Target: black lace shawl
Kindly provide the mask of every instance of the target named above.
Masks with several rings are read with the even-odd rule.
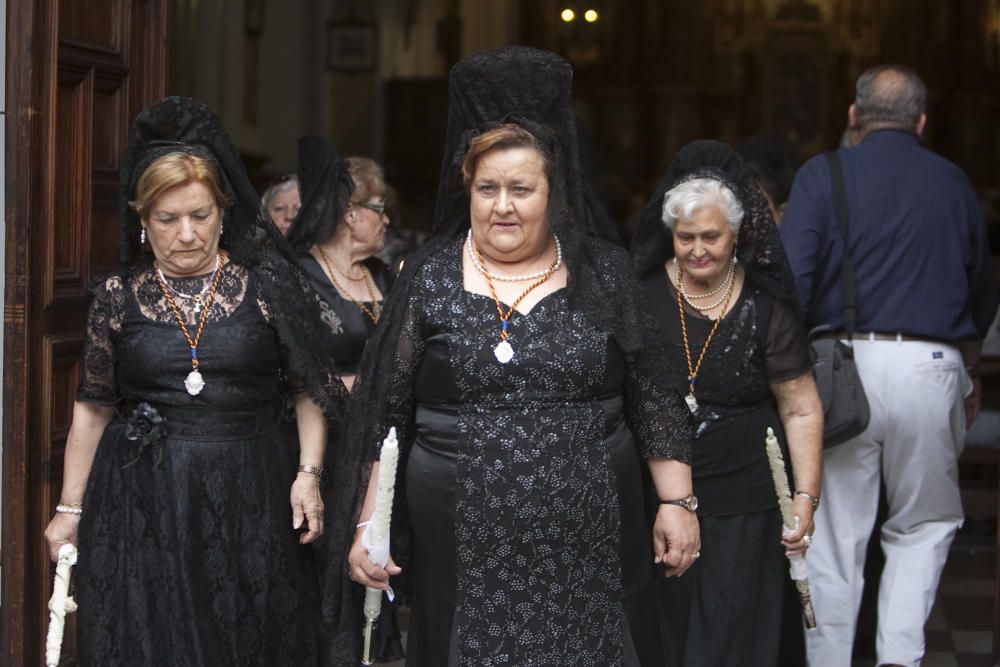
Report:
[[[297,252],[304,253],[315,243],[324,241],[331,236],[348,208],[355,186],[349,172],[348,161],[340,156],[335,146],[324,138],[311,136],[300,138],[298,144],[298,178],[302,206],[288,233],[288,240]]]
[[[729,146],[713,140],[697,140],[686,145],[677,153],[643,210],[641,221],[632,242],[630,253],[633,265],[641,276],[663,265],[674,254],[671,234],[662,221],[665,194],[681,182],[702,178],[715,178],[732,190],[743,206],[744,215],[737,238],[736,253],[740,263],[751,279],[771,296],[791,307],[793,313],[798,311],[793,278],[769,204],[759,187],[755,176],[740,156]]]
[[[347,391],[337,377],[332,361],[325,354],[318,328],[319,317],[315,299],[308,298],[312,288],[296,266],[294,251],[271,222],[260,217],[258,196],[249,180],[243,162],[215,114],[204,104],[190,98],[173,96],[162,99],[143,110],[135,120],[122,163],[121,211],[123,223],[120,237],[119,274],[126,282],[134,270],[150,262],[150,256],[139,244],[141,226],[139,216],[128,206],[141,175],[157,159],[171,152],[182,152],[205,158],[217,166],[223,190],[235,201],[225,210],[220,246],[233,260],[257,275],[263,297],[272,309],[272,322],[286,346],[283,350],[295,391],[306,391],[323,410],[334,429],[346,409]]]
[[[449,79],[449,112],[445,147],[435,211],[434,230],[428,242],[406,260],[405,265],[384,305],[378,329],[368,343],[354,387],[349,417],[350,431],[342,441],[335,480],[338,496],[331,539],[345,564],[338,604],[324,608],[324,622],[333,642],[330,654],[343,665],[355,660],[360,635],[358,586],[352,586],[346,576],[346,561],[377,446],[386,433],[380,432],[396,388],[390,386],[388,369],[401,358],[411,357],[399,348],[412,342],[400,333],[412,327],[410,304],[414,278],[426,261],[444,251],[455,238],[466,233],[470,225],[469,199],[461,181],[461,166],[471,138],[502,123],[517,123],[545,144],[553,161],[547,210],[549,227],[560,239],[569,276],[566,292],[570,307],[584,312],[596,325],[613,336],[625,353],[648,371],[647,375],[663,382],[663,393],[681,401],[665,357],[661,352],[656,323],[645,306],[642,291],[632,275],[625,281],[635,289],[622,289],[620,276],[606,276],[610,246],[594,239],[608,236],[606,222],[584,185],[571,99],[572,68],[566,61],[551,52],[525,47],[511,47],[475,54],[452,67]],[[396,495],[393,524],[394,541],[397,537],[400,493]],[[410,443],[402,442],[404,457]]]

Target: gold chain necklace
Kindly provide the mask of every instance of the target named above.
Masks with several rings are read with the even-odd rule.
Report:
[[[336,279],[334,269],[328,257],[321,246],[317,243],[316,247],[319,253],[331,280],[335,287],[375,323],[377,324],[380,318],[382,310],[381,303],[377,301],[374,286],[368,268],[362,265],[363,277],[372,305],[372,309],[367,308],[363,303],[356,300]]]
[[[715,319],[712,327],[702,347],[696,364],[692,364],[692,357],[686,327],[686,317],[683,306],[685,299],[677,298],[684,350],[688,371],[689,391],[685,397],[685,401],[691,412],[695,413],[699,407],[695,394],[696,380],[709,345],[728,307],[733,291],[734,283],[729,285],[719,317]],[[676,273],[676,280],[679,292],[683,295],[683,273],[678,265]]]
[[[188,393],[193,396],[201,392],[205,384],[199,369],[198,348],[201,336],[205,327],[214,297],[221,281],[222,269],[225,265],[225,256],[219,252],[215,271],[210,284],[211,286],[201,305],[203,306],[195,336],[192,337],[169,290],[158,264],[154,263],[156,280],[190,348],[192,369],[184,381],[184,385]]]
[[[555,273],[559,264],[557,259],[545,272],[541,277],[525,289],[514,301],[505,314],[489,273],[481,273],[486,281],[495,304],[501,324],[500,341],[493,350],[495,358],[502,364],[508,363],[514,358],[514,350],[508,340],[508,321],[515,311],[517,306],[530,292],[544,283]],[[480,264],[483,264],[483,259],[478,247],[470,237],[471,246]]]

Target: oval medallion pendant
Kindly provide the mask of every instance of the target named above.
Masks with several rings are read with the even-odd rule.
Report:
[[[514,351],[511,345],[506,340],[502,340],[494,349],[494,355],[499,362],[503,364],[510,362],[514,355]]]
[[[188,393],[193,396],[197,395],[201,392],[205,385],[205,383],[199,371],[195,370],[188,374],[184,382],[184,385]]]

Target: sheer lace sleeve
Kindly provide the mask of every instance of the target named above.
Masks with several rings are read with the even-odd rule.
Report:
[[[80,367],[80,381],[75,400],[112,407],[120,401],[116,375],[116,340],[122,326],[125,291],[122,279],[116,275],[107,279],[96,287],[88,313],[85,342]]]
[[[676,390],[668,388],[657,378],[650,377],[646,370],[646,365],[632,355],[626,355],[625,401],[626,417],[638,444],[640,452],[644,458],[663,457],[690,463],[690,447],[691,435],[690,414]]]
[[[610,292],[607,296],[620,304],[622,321],[633,323],[634,330],[631,341],[618,341],[625,352],[625,380],[624,393],[626,418],[644,458],[663,457],[689,463],[692,434],[692,418],[676,388],[684,383],[678,379],[679,371],[671,366],[663,342],[658,323],[646,299],[645,292],[623,253],[616,249],[604,248],[603,272]]]
[[[408,444],[412,441],[415,403],[414,394],[414,384],[424,351],[424,339],[421,326],[421,317],[412,301],[404,316],[394,348],[389,357],[370,363],[364,358],[359,368],[370,369],[385,379],[380,384],[378,394],[366,400],[362,399],[368,392],[358,390],[363,389],[370,379],[360,375],[356,380],[354,398],[351,409],[351,415],[360,418],[360,412],[378,411],[367,421],[369,435],[373,449],[371,455],[372,459],[379,459],[381,442],[391,427],[396,426],[399,442]],[[363,423],[352,418],[351,423]]]
[[[283,375],[291,393],[306,392],[325,414],[330,428],[340,427],[348,399],[346,389],[337,376],[333,362],[326,353],[319,331],[319,318],[311,288],[295,268],[273,258],[250,270],[256,294],[257,306],[265,319],[275,330],[280,346]]]
[[[808,337],[803,324],[797,314],[780,301],[775,301],[773,307],[767,334],[766,351],[766,369],[769,382],[777,383],[796,378],[811,370],[811,362],[808,345]]]

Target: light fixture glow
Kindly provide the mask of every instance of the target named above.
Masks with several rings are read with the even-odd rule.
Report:
[[[575,11],[570,8],[566,8],[562,10],[560,15],[562,20],[567,23],[574,21],[576,17]]]
[[[585,11],[584,16],[585,21],[589,23],[594,23],[598,21],[599,15],[597,11],[593,9],[589,9]]]

